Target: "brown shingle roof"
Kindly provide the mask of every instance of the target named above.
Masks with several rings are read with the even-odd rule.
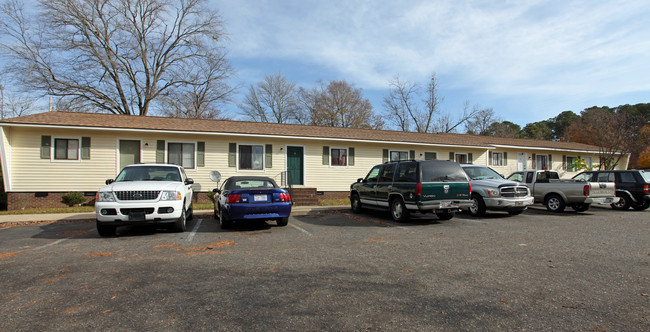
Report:
[[[140,116],[54,111],[15,118],[0,121],[1,126],[15,124],[30,125],[65,126],[99,128],[111,128],[174,131],[188,131],[208,133],[223,133],[264,135],[298,137],[344,139],[356,141],[375,141],[398,142],[443,145],[458,145],[472,147],[490,147],[494,145],[504,145],[524,147],[552,149],[598,151],[598,147],[579,143],[549,141],[525,139],[517,139],[461,134],[426,134],[409,132],[326,127],[299,125],[220,120],[203,120],[148,116],[144,117]]]

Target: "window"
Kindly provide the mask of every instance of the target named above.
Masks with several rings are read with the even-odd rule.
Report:
[[[504,164],[504,162],[503,153],[497,152],[493,152],[492,155],[492,165],[495,166],[503,166]]]
[[[433,160],[437,159],[437,152],[425,152],[424,155],[424,159],[427,160]]]
[[[168,163],[177,165],[181,166],[185,168],[191,169],[195,168],[195,143],[168,143]]]
[[[378,178],[381,167],[382,166],[376,166],[369,172],[365,179],[366,182],[376,182]]]
[[[509,180],[519,182],[523,182],[523,173],[513,173],[506,179]]]
[[[343,148],[332,148],[330,151],[331,166],[347,166],[347,149]]]
[[[574,177],[573,178],[574,180],[581,181],[589,182],[592,181],[593,173],[585,172],[583,173],[581,173]]]
[[[569,172],[576,172],[577,170],[575,167],[575,162],[579,160],[579,158],[575,157],[567,156],[566,159],[566,170]]]
[[[548,156],[546,155],[538,155],[540,154],[536,155],[536,169],[541,170],[548,170]]]
[[[417,182],[417,176],[418,164],[414,162],[408,162],[406,163],[398,163],[399,167],[397,173],[397,177],[396,182]]]
[[[239,170],[264,170],[264,145],[239,145]]]
[[[468,163],[468,155],[466,154],[460,154],[456,153],[455,156],[455,160],[457,163],[464,164]]]
[[[611,172],[602,172],[598,174],[597,182],[615,182],[615,173]]]
[[[636,183],[636,181],[633,174],[630,172],[621,172],[620,174],[619,172],[621,182],[624,183]]]
[[[407,151],[390,151],[390,161],[394,161],[409,160],[409,152]]]
[[[585,164],[585,166],[590,169],[592,168],[593,164],[592,157],[586,157],[584,158]]]
[[[384,166],[384,167],[379,178],[379,182],[392,182],[395,170],[395,164],[388,164]]]
[[[54,147],[55,151],[54,158],[56,160],[79,160],[79,139],[64,139],[56,138],[54,141]]]

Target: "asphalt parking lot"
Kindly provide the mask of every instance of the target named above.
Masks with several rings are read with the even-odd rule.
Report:
[[[395,224],[386,213],[371,212],[357,215],[342,210],[291,217],[287,227],[277,227],[273,222],[252,224],[223,232],[216,221],[207,216],[191,221],[185,234],[147,228],[123,228],[117,238],[99,238],[92,222],[53,223],[0,228],[1,331],[58,330],[316,330],[364,331],[386,330],[509,330],[650,331],[650,210],[620,212],[597,207],[583,213],[551,214],[537,206],[516,217],[498,213],[481,219],[460,214],[450,221],[439,221],[432,215],[416,218],[409,223]]]

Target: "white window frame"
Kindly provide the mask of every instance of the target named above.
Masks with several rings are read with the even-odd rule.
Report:
[[[424,158],[426,158],[426,154],[429,153],[434,153],[435,155],[435,159],[428,159],[431,160],[438,160],[439,154],[437,151],[424,151],[422,155],[424,160],[428,160]]]
[[[349,149],[346,147],[330,147],[329,154],[329,165],[330,167],[339,168],[345,168],[349,167],[349,162],[348,164],[349,158]],[[332,150],[345,150],[345,157],[346,155],[345,161],[345,165],[333,165],[332,162]]]
[[[237,143],[236,158],[237,172],[249,173],[265,173],[267,168],[265,157],[266,159],[266,144],[262,143]],[[262,169],[240,169],[240,146],[262,146]],[[252,165],[252,160],[251,163]]]
[[[549,160],[549,155],[547,154],[536,154],[536,159],[535,161],[536,165],[536,170],[545,170],[545,169],[540,167],[540,166],[539,158],[544,158],[547,165],[547,166],[546,170],[550,170],[552,169],[552,165],[550,165]]]
[[[180,140],[166,140],[165,143],[165,153],[164,157],[165,163],[169,164],[169,145],[170,143],[185,144],[189,143],[194,144],[193,160],[194,167],[192,168],[187,168],[184,166],[180,165],[178,165],[182,167],[187,171],[195,171],[198,169],[197,166],[197,157],[198,141]]]
[[[492,152],[492,159],[490,162],[492,166],[505,166],[504,159],[504,152]],[[498,154],[500,157],[500,163],[495,163],[495,158]]]
[[[77,162],[81,162],[81,143],[82,139],[81,137],[61,136],[52,136],[51,140],[51,144],[50,161],[53,162],[71,163]],[[78,140],[77,155],[77,159],[56,159],[56,139],[74,140]]]
[[[409,150],[389,150],[389,154],[388,158],[390,162],[397,161],[406,160],[410,160],[410,154]],[[397,152],[401,154],[404,153],[406,153],[407,157],[406,159],[402,159],[394,160],[391,158],[393,152]]]

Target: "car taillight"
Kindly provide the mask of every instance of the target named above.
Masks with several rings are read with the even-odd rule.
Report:
[[[415,195],[417,196],[421,196],[422,194],[422,182],[418,182],[416,185],[415,191]]]
[[[232,194],[228,195],[227,203],[239,203],[241,200],[241,194]]]
[[[643,190],[644,194],[649,194],[650,192],[649,185],[644,185],[644,189]]]
[[[469,186],[469,195],[471,196],[472,191],[471,182],[468,182]]]
[[[589,196],[590,192],[590,188],[589,185],[585,185],[583,188],[583,192],[584,196]]]
[[[287,193],[280,193],[280,201],[283,202],[290,202],[291,200],[290,195]]]

